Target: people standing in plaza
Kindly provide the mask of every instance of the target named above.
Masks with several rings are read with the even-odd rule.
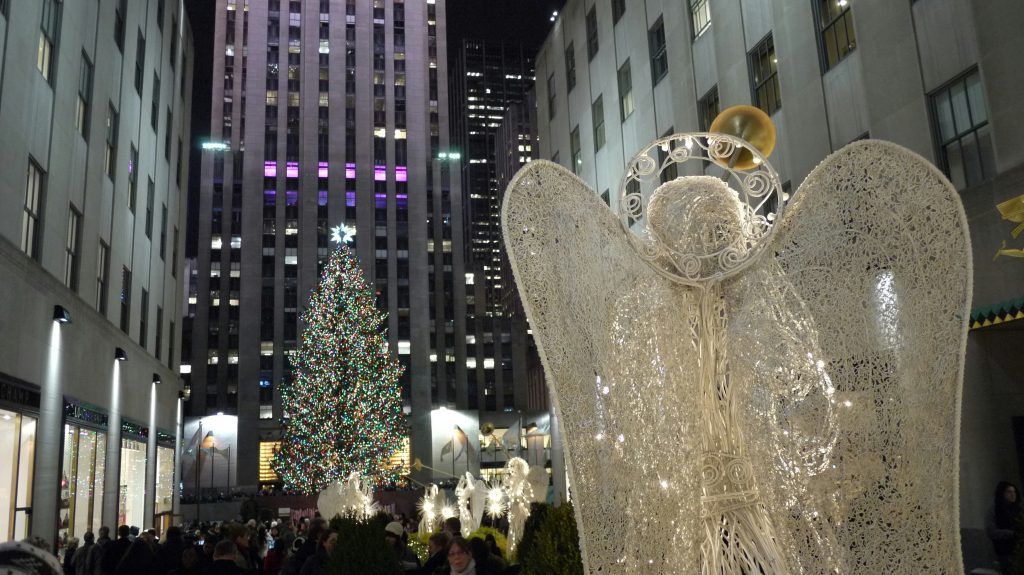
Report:
[[[447,553],[448,567],[438,572],[438,575],[499,575],[489,570],[487,565],[478,565],[473,558],[471,545],[467,540],[461,537],[454,537],[449,545]]]
[[[225,538],[217,543],[214,549],[213,556],[213,561],[211,565],[203,571],[203,575],[245,575],[245,570],[238,566],[236,559],[239,551],[237,545],[230,539]]]
[[[449,536],[443,532],[439,532],[431,535],[428,540],[428,548],[430,556],[421,568],[417,571],[417,575],[432,575],[446,564],[447,560],[446,552],[449,544]]]
[[[95,544],[94,535],[91,531],[87,531],[83,536],[83,543],[74,554],[72,561],[73,575],[93,575],[93,571],[87,571],[88,558],[92,548]]]
[[[157,554],[160,573],[168,573],[181,567],[181,558],[186,546],[181,528],[177,526],[170,526],[166,531],[164,543],[159,547]]]
[[[306,560],[300,572],[300,575],[326,575],[331,552],[337,540],[337,533],[328,528],[320,532],[319,541],[314,554]]]
[[[389,545],[394,551],[403,571],[409,572],[419,569],[420,565],[417,556],[407,545],[407,535],[401,522],[393,521],[386,525],[385,530],[385,538]]]
[[[102,570],[102,558],[106,549],[112,542],[109,536],[109,527],[105,526],[101,526],[98,531],[98,537],[94,545],[90,548],[86,558],[84,570],[81,575],[103,575]]]
[[[129,538],[130,531],[128,525],[120,525],[117,530],[117,539],[104,546],[100,567],[103,575],[113,575],[118,566],[132,544]]]
[[[133,541],[114,571],[114,575],[143,575],[151,573],[154,569],[156,565],[156,558],[149,542],[147,536],[137,536],[134,542]]]
[[[64,550],[64,558],[62,564],[65,575],[74,575],[74,571],[73,560],[74,556],[78,550],[79,544],[79,539],[75,537],[69,537]]]
[[[323,517],[316,517],[309,521],[304,535],[305,539],[303,543],[294,554],[292,558],[287,562],[282,574],[287,575],[298,575],[303,567],[307,559],[314,555],[317,549],[319,539],[322,534],[328,527],[327,522]]]
[[[200,575],[201,571],[199,565],[199,553],[195,547],[188,546],[183,550],[180,559],[180,567],[169,571],[168,575]]]
[[[994,504],[986,516],[986,533],[992,541],[1000,566],[1001,571],[1006,575],[1014,573],[1013,569],[1017,560],[1015,552],[1017,535],[1024,528],[1021,524],[1021,506],[1019,500],[1019,492],[1014,484],[1001,480],[997,485],[994,496]]]

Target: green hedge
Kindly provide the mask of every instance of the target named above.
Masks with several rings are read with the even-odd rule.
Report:
[[[583,567],[579,543],[579,539],[573,507],[568,503],[555,507],[544,504],[534,503],[531,508],[531,514],[526,524],[522,540],[518,546],[517,557],[522,569],[522,575],[583,575]]]
[[[387,544],[384,535],[384,528],[391,519],[385,514],[380,514],[369,521],[364,522],[338,517],[330,520],[330,527],[338,533],[338,540],[332,551],[328,572],[338,575],[401,575],[402,571],[395,553]]]

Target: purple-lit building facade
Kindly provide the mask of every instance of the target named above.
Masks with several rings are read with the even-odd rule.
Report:
[[[330,228],[343,224],[357,228],[352,244],[387,316],[389,344],[406,368],[400,383],[411,432],[410,456],[430,460],[430,411],[456,389],[455,374],[445,369],[446,341],[464,336],[464,291],[461,258],[461,214],[450,207],[461,205],[456,164],[437,159],[449,151],[444,2],[388,0],[216,0],[211,140],[227,144],[227,151],[204,151],[197,236],[198,248],[188,303],[192,335],[183,360],[187,416],[237,415],[237,480],[230,487],[244,492],[275,481],[266,465],[283,416],[280,389],[291,376],[291,358],[301,342],[301,314],[332,249]]]

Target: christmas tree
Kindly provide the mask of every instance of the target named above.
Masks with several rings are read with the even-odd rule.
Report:
[[[299,351],[293,359],[294,378],[282,388],[284,414],[281,443],[273,465],[287,489],[310,494],[319,492],[329,483],[346,477],[354,470],[380,485],[394,483],[398,477],[387,465],[391,456],[402,444],[406,432],[398,380],[404,368],[388,352],[384,329],[385,314],[375,308],[375,296],[366,283],[356,257],[345,243],[352,235],[348,229],[340,227],[333,231],[338,244],[303,314],[304,328]]]

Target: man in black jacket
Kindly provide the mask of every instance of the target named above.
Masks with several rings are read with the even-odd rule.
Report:
[[[131,546],[132,542],[129,538],[130,531],[128,525],[120,525],[117,531],[118,539],[105,546],[101,560],[101,570],[104,575],[112,575],[121,561],[123,557]]]
[[[244,575],[246,571],[237,565],[236,560],[239,551],[237,545],[229,539],[224,539],[217,543],[214,550],[213,559],[213,563],[203,571],[203,575]]]
[[[327,520],[321,517],[315,517],[310,521],[305,541],[303,544],[288,561],[282,575],[299,575],[300,572],[307,559],[316,553],[321,535],[328,527]]]
[[[446,564],[447,558],[446,553],[449,541],[449,537],[447,533],[443,532],[439,532],[431,535],[428,540],[428,548],[430,555],[428,559],[420,569],[415,573],[418,575],[433,575],[438,569]]]

